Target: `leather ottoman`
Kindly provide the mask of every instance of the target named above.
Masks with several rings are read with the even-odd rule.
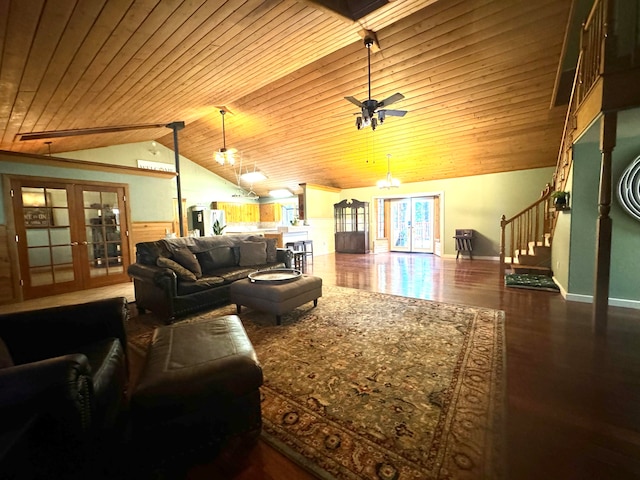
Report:
[[[156,328],[142,373],[131,399],[131,423],[134,448],[150,462],[174,460],[186,457],[187,462],[193,462],[195,457],[206,461],[214,457],[229,440],[242,434],[243,441],[258,439],[262,424],[259,388],[263,381],[262,371],[251,343],[239,318],[235,314],[221,317],[173,324]]]
[[[322,296],[322,278],[309,275],[302,275],[298,280],[283,283],[253,282],[248,278],[236,281],[231,285],[230,294],[230,302],[236,304],[237,313],[241,313],[241,307],[246,306],[256,310],[269,312],[276,316],[276,323],[280,325],[282,315],[312,300],[317,307],[318,298]]]

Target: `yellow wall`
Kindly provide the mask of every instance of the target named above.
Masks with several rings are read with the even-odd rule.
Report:
[[[336,189],[327,188],[310,185],[303,185],[305,204],[305,222],[311,226],[310,236],[313,240],[314,246],[314,255],[318,255],[335,252],[334,231],[334,204],[340,202],[340,191]]]

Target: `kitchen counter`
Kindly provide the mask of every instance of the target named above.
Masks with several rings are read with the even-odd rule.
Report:
[[[300,225],[298,226],[289,226],[277,227],[278,231],[278,232],[287,233],[293,233],[306,232],[310,231],[311,227],[308,225]]]
[[[239,228],[237,227],[232,229],[225,229],[223,234],[230,235],[250,235],[252,234],[259,235],[267,233],[278,233],[278,230],[272,228],[268,229],[264,229],[254,228],[256,229],[248,228]]]

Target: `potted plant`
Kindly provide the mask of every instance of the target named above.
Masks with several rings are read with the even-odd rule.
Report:
[[[223,230],[226,228],[226,225],[222,226],[219,221],[220,220],[216,220],[213,225],[212,227],[214,235],[222,235]]]
[[[554,206],[557,211],[564,210],[568,209],[568,197],[569,193],[564,191],[555,191],[551,193],[551,196],[554,200]]]

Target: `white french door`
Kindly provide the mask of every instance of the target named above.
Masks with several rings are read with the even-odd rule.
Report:
[[[410,198],[394,199],[390,200],[390,251],[433,253],[434,249],[434,197],[412,197]]]

